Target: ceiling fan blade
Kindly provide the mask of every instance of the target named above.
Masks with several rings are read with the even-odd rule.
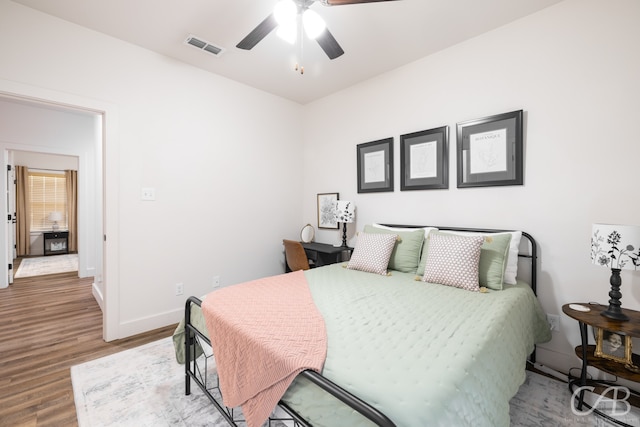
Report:
[[[316,39],[316,40],[320,46],[331,60],[332,60],[344,54],[344,50],[343,50],[329,30],[325,28],[325,29]]]
[[[241,41],[236,45],[237,48],[246,50],[250,50],[258,43],[263,39],[272,31],[278,26],[278,24],[273,14],[271,14],[268,16]]]
[[[344,5],[354,4],[369,3],[387,1],[399,1],[397,0],[320,0],[322,4],[327,5],[325,6]]]

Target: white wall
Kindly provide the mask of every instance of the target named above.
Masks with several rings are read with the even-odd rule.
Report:
[[[305,108],[305,202],[303,222],[316,223],[316,193],[340,191],[340,198],[356,202],[357,224],[351,225],[349,234],[372,222],[524,229],[533,235],[540,245],[539,297],[546,312],[562,315],[561,332],[554,334],[552,341],[539,347],[539,361],[563,370],[578,365],[572,348],[579,342],[578,324],[561,313],[561,305],[572,302],[608,301],[610,271],[590,263],[590,236],[592,223],[602,222],[640,225],[640,199],[637,195],[640,151],[637,128],[640,111],[640,25],[640,2],[633,0],[569,0],[531,16],[311,104]],[[517,110],[525,109],[525,186],[456,189],[456,122]],[[450,126],[449,190],[400,192],[399,135],[406,133],[443,126]],[[395,136],[395,189],[394,193],[357,194],[356,144]],[[640,310],[640,272],[623,271],[623,306]],[[336,242],[339,232],[319,230],[316,240]],[[331,122],[327,122],[325,111],[331,111]]]
[[[47,154],[39,152],[35,152],[16,150],[13,157],[15,165],[19,165],[26,166],[31,169],[50,170],[55,171],[74,170],[78,171],[78,158],[73,156],[67,156],[52,154]],[[7,111],[11,112],[15,111],[15,105],[0,100],[0,111]],[[3,133],[6,128],[7,123],[3,120],[2,124],[3,128]],[[3,104],[8,104],[6,106],[7,110],[3,110]],[[33,127],[41,128],[40,123],[36,122],[39,125]],[[92,141],[90,136],[89,141]]]
[[[118,245],[113,252],[118,269],[107,281],[107,300],[110,293],[117,296],[117,338],[175,322],[179,319],[185,295],[201,295],[211,290],[214,275],[220,276],[223,286],[283,271],[282,238],[296,238],[302,225],[301,176],[302,136],[300,105],[273,96],[5,0],[0,0],[0,79],[113,105],[117,112],[117,150],[105,154],[107,185],[115,184],[117,188],[107,195],[105,215],[117,215],[117,230],[107,230],[107,240]],[[142,187],[156,188],[156,202],[144,202],[139,199]],[[174,296],[175,283],[184,283],[184,296]]]

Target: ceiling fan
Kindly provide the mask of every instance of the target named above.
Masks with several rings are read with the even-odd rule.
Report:
[[[315,39],[328,57],[332,60],[342,55],[344,51],[326,26],[323,19],[316,13],[308,8],[316,1],[326,6],[347,5],[351,4],[370,3],[385,1],[397,1],[395,0],[280,0],[276,5],[274,12],[268,16],[241,41],[235,46],[240,49],[250,50],[275,29],[278,28],[278,35],[289,42],[294,43],[296,38],[298,27],[303,27],[308,36]],[[298,25],[300,21],[303,25]]]

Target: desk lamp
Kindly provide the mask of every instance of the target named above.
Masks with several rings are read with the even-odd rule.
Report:
[[[640,265],[640,227],[628,225],[593,224],[591,242],[591,259],[593,264],[599,265],[610,268],[612,273],[610,280],[611,289],[609,293],[609,308],[600,314],[613,320],[626,321],[630,319],[622,312],[620,300],[622,296],[620,291],[621,281],[620,273],[621,269],[632,270],[637,270]]]
[[[62,213],[57,211],[54,211],[49,214],[49,218],[47,218],[51,221],[53,221],[52,228],[53,231],[57,231],[59,228],[58,221],[62,221]]]
[[[343,223],[343,229],[342,246],[347,248],[347,223],[351,223],[354,222],[355,216],[355,206],[353,202],[347,201],[339,200],[335,202],[335,206],[334,217],[337,222]]]

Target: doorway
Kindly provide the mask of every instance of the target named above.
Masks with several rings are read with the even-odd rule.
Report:
[[[5,166],[9,164],[9,151],[23,150],[78,157],[80,171],[88,171],[84,176],[90,179],[79,182],[79,193],[85,197],[78,209],[78,250],[80,254],[79,275],[95,277],[93,292],[103,311],[103,337],[107,342],[119,338],[118,327],[118,313],[117,258],[114,253],[118,240],[117,234],[112,235],[108,246],[105,229],[118,230],[117,216],[105,214],[105,200],[112,200],[110,205],[117,213],[118,198],[117,175],[113,174],[107,177],[104,166],[107,158],[112,159],[112,165],[117,157],[117,109],[113,105],[99,101],[21,84],[0,79],[0,109],[4,108],[0,117],[0,146]],[[33,126],[34,120],[24,115],[24,109],[47,111],[69,116],[83,117],[92,123],[91,138],[79,138],[78,134],[71,131],[63,141],[59,139],[43,145],[37,138],[37,132],[42,130],[40,126]],[[14,254],[3,244],[0,248],[0,258],[8,261],[0,267],[0,293],[8,284],[8,266]],[[0,227],[0,241],[10,236],[10,228],[8,223],[6,227]],[[3,211],[7,212],[6,199],[2,198]],[[107,139],[112,143],[107,150]],[[66,129],[78,129],[75,125]],[[58,134],[57,130],[48,136]],[[49,125],[53,122],[44,120]],[[78,145],[81,140],[85,145]],[[114,279],[107,280],[107,275]],[[114,274],[108,275],[108,270]]]
[[[10,150],[9,155],[11,162],[10,168],[15,178],[7,181],[10,195],[9,212],[12,217],[13,227],[9,234],[14,238],[8,240],[13,254],[13,267],[10,271],[14,279],[29,278],[52,274],[75,271],[79,277],[87,277],[92,273],[80,274],[78,266],[78,247],[77,206],[82,202],[77,191],[78,157],[26,151]]]

